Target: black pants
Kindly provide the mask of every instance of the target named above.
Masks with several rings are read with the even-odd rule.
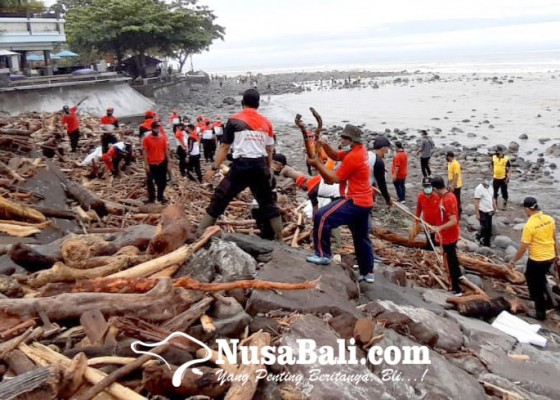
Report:
[[[272,219],[280,215],[279,211],[273,199],[273,195],[270,182],[271,176],[266,157],[252,159],[246,158],[239,158],[234,160],[228,173],[216,188],[209,205],[207,209],[207,213],[214,218],[218,218],[224,212],[228,205],[240,192],[249,187],[259,205],[259,209],[264,218]]]
[[[117,142],[118,141],[116,136],[111,132],[104,132],[101,137],[102,154],[105,154],[109,149],[109,144],[113,144]]]
[[[156,190],[155,186],[157,186],[157,197],[158,201],[162,201],[164,198],[164,193],[167,183],[167,160],[158,165],[149,165],[149,169],[150,171],[147,175],[147,182],[149,202],[153,202],[156,197]]]
[[[502,194],[503,199],[507,202],[508,198],[508,191],[506,179],[505,178],[503,179],[493,179],[493,183],[494,197],[496,200],[498,197],[498,193],[500,189]]]
[[[425,158],[423,157],[420,158],[422,174],[424,177],[431,176],[431,170],[429,165],[430,157]]]
[[[202,141],[204,156],[206,162],[213,162],[214,160],[214,155],[216,148],[216,144],[214,139],[202,139]]]
[[[446,259],[452,287],[453,292],[461,292],[459,280],[462,274],[459,264],[457,253],[456,242],[451,244],[443,245],[443,249]]]
[[[462,212],[461,201],[461,188],[456,188],[452,191],[455,196],[456,197],[459,214],[463,213]]]
[[[405,179],[398,179],[393,181],[394,186],[396,191],[397,197],[400,202],[405,201],[406,193],[405,183]]]
[[[182,146],[177,146],[177,150],[176,150],[179,161],[179,168],[181,176],[186,176],[187,165],[186,158],[187,155],[186,152]]]
[[[536,317],[544,320],[546,311],[546,299],[545,295],[547,282],[546,280],[546,276],[554,260],[542,261],[535,261],[528,258],[525,275],[527,284],[531,298],[535,303]]]
[[[493,212],[484,212],[480,211],[480,235],[481,243],[485,246],[489,248],[492,234],[492,220]]]
[[[71,147],[71,151],[76,153],[77,149],[80,136],[80,131],[78,130],[74,130],[76,131],[70,132],[68,134],[70,141]]]
[[[187,175],[190,180],[195,181],[195,179],[193,175],[192,176],[193,171],[196,175],[199,183],[202,182],[202,175],[200,163],[200,155],[191,155],[187,164]]]
[[[425,232],[426,238],[426,245],[425,249],[431,251],[435,250],[433,246],[437,246],[436,243],[436,235],[434,232],[430,232],[429,237]],[[430,240],[431,238],[431,242]]]

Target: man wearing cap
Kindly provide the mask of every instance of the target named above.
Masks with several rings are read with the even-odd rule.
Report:
[[[76,152],[80,136],[79,123],[79,119],[77,113],[78,107],[76,106],[69,108],[66,104],[63,108],[63,116],[61,120],[62,125],[66,126],[66,130],[70,141],[71,147],[71,152]]]
[[[497,207],[496,200],[494,196],[493,189],[491,186],[492,180],[490,177],[485,177],[482,183],[477,186],[474,192],[476,216],[480,223],[480,232],[478,238],[483,246],[490,247],[490,243],[492,234],[492,219]]]
[[[456,198],[459,212],[459,216],[462,212],[461,201],[462,175],[462,171],[460,163],[455,159],[454,151],[447,151],[446,158],[448,162],[448,190],[454,194]]]
[[[515,263],[523,256],[527,249],[529,249],[529,255],[526,267],[525,276],[530,296],[535,304],[535,318],[543,321],[546,317],[546,303],[545,296],[547,284],[546,275],[555,260],[560,261],[560,252],[556,236],[555,221],[553,217],[545,214],[540,210],[536,199],[532,197],[526,197],[523,204],[525,214],[528,218],[527,222],[524,226],[520,246],[516,254],[508,265],[511,269],[515,268]]]
[[[441,226],[441,215],[440,211],[441,197],[433,191],[432,182],[431,177],[425,177],[422,181],[422,192],[419,193],[417,198],[416,215],[417,218],[422,218],[425,223],[432,226]],[[427,242],[426,250],[434,250],[433,246],[436,242],[435,233],[431,232],[429,238],[426,236]],[[415,221],[410,239],[413,240],[421,230],[421,227],[417,219]]]
[[[205,179],[209,181],[225,160],[232,148],[232,161],[230,170],[217,187],[199,226],[199,233],[203,232],[207,227],[214,224],[216,220],[225,210],[232,199],[249,186],[259,206],[260,212],[270,220],[270,225],[274,233],[274,240],[282,241],[282,222],[279,210],[274,201],[271,185],[271,168],[274,146],[274,134],[271,122],[257,112],[260,102],[260,93],[255,89],[248,89],[244,92],[242,102],[243,110],[229,119],[224,130],[223,141],[211,169],[205,174]]]
[[[200,135],[197,133],[196,128],[193,124],[187,124],[187,131],[188,135],[187,144],[187,176],[190,181],[196,181],[192,174],[195,173],[196,175],[196,179],[199,183],[202,183],[202,175],[200,163],[200,141],[201,143]]]
[[[209,163],[213,162],[216,149],[216,141],[214,131],[212,127],[208,118],[206,118],[201,128],[201,133],[202,143],[205,161]]]
[[[106,110],[106,115],[103,116],[100,120],[100,125],[111,125],[116,129],[120,128],[119,127],[119,123],[117,118],[113,115],[114,111],[113,107],[108,107]]]
[[[405,184],[407,176],[408,170],[408,156],[404,149],[403,143],[400,141],[396,141],[395,145],[397,152],[393,160],[392,167],[392,174],[393,182],[397,195],[398,200],[401,204],[405,202],[406,195],[406,191]]]
[[[348,123],[341,134],[341,151],[337,153],[325,143],[321,143],[327,154],[331,159],[342,162],[337,170],[330,170],[316,157],[307,160],[308,164],[314,166],[327,184],[340,183],[340,199],[335,201],[319,209],[314,217],[314,239],[315,255],[307,257],[307,261],[315,264],[324,265],[329,264],[332,259],[330,238],[332,229],[346,224],[352,233],[356,256],[360,274],[360,281],[371,283],[375,281],[373,270],[373,249],[369,234],[369,217],[373,204],[373,192],[370,183],[370,173],[367,152],[362,143],[362,130]]]
[[[442,245],[445,256],[451,283],[453,294],[456,296],[461,296],[460,280],[462,275],[457,254],[457,243],[460,237],[459,214],[457,201],[455,196],[447,190],[444,180],[441,176],[434,176],[431,181],[434,190],[441,200],[440,207],[440,213],[441,217],[440,224],[433,229],[437,242]]]
[[[214,131],[215,136],[218,143],[221,144],[222,140],[223,132],[223,125],[221,115],[218,115],[215,122],[214,122],[212,127]]]
[[[385,136],[378,136],[374,139],[373,150],[373,154],[368,153],[368,163],[370,171],[370,184],[379,190],[387,205],[391,206],[392,202],[388,190],[386,180],[386,170],[384,160],[390,149],[391,145],[390,141]],[[373,195],[375,199],[375,193]]]
[[[417,154],[421,155],[420,156],[422,174],[423,174],[424,178],[431,176],[431,170],[429,164],[433,149],[436,147],[432,139],[428,136],[428,132],[425,130],[421,130],[421,137]]]
[[[504,150],[501,146],[497,146],[495,155],[494,155],[490,166],[493,174],[493,187],[494,197],[497,201],[499,191],[501,191],[504,202],[504,210],[507,206],[508,196],[508,186],[511,176],[511,164],[509,158],[504,155]]]
[[[110,144],[115,144],[118,140],[113,131],[119,127],[118,119],[113,116],[113,108],[108,106],[106,113],[100,120],[100,125],[102,133],[101,138],[102,153],[104,154],[108,152]]]
[[[168,203],[163,194],[167,183],[167,168],[169,157],[168,150],[169,152],[167,137],[162,135],[160,129],[161,123],[157,120],[152,122],[151,127],[151,133],[143,138],[142,144],[144,165],[147,176],[148,199],[148,203],[153,203],[156,198],[156,190],[154,183],[157,188],[157,200],[162,204]]]

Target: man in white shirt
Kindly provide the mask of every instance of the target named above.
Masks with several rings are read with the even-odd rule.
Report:
[[[484,181],[477,186],[474,192],[476,216],[480,223],[480,232],[477,236],[478,239],[483,246],[489,247],[492,234],[492,217],[497,209],[496,199],[494,197],[494,193],[492,185],[492,177],[484,177]]]

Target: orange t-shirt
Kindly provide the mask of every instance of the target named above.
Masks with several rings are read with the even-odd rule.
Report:
[[[100,123],[102,125],[114,125],[118,123],[118,119],[115,117],[106,115],[101,118]]]
[[[155,136],[151,134],[143,139],[142,143],[142,147],[147,153],[148,164],[153,165],[158,165],[166,160],[167,148],[168,144],[167,141],[167,137],[163,136]]]
[[[460,219],[456,197],[453,193],[447,192],[443,197],[441,201],[440,207],[441,217],[441,224],[447,223],[450,219],[452,215],[455,215],[458,222],[454,226],[444,230],[440,231],[442,244],[446,245],[454,243],[458,241],[460,236],[460,227],[459,223]]]
[[[60,122],[67,127],[67,133],[71,133],[75,131],[79,130],[79,120],[77,114],[77,108],[73,106],[70,110],[70,114],[65,114]]]
[[[348,152],[340,152],[338,157],[342,158],[342,163],[336,171],[336,175],[340,178],[340,192],[341,196],[352,199],[355,205],[368,208],[373,206],[373,191],[369,182],[370,176],[370,171],[368,165],[368,158],[366,150],[362,145],[357,145]],[[346,187],[348,189],[346,194]]]
[[[392,166],[392,174],[394,178],[397,167],[399,167],[399,170],[396,179],[406,179],[408,171],[408,154],[404,151],[398,151],[394,158]]]
[[[179,145],[185,149],[186,149],[185,136],[184,134],[185,132],[179,129],[178,128],[175,132],[175,136],[177,140]]]

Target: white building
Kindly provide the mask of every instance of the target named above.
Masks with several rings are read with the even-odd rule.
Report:
[[[31,52],[38,52],[42,53],[45,66],[45,73],[49,75],[52,74],[52,66],[50,56],[54,46],[67,42],[64,28],[65,20],[57,17],[48,15],[39,17],[3,17],[0,12],[0,70],[3,68],[9,68],[10,72],[25,71],[30,67],[26,57]]]

